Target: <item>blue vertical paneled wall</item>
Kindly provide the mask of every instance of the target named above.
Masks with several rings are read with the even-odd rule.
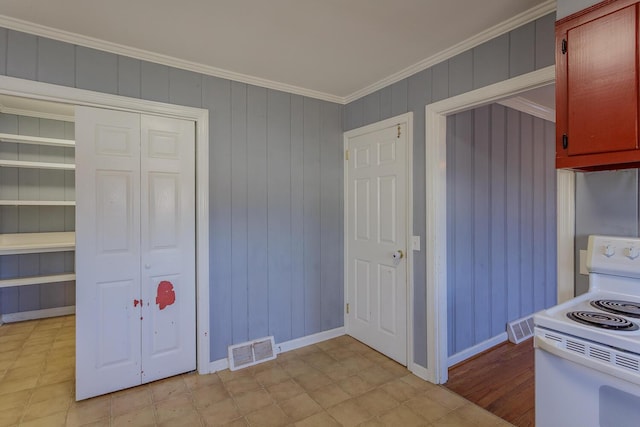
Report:
[[[210,255],[211,359],[226,358],[228,345],[272,334],[277,343],[342,326],[343,282],[343,211],[342,158],[343,106],[335,104],[173,68],[0,28],[0,74],[100,92],[209,109],[210,116]],[[14,290],[2,290],[3,307],[11,312],[48,307],[41,292],[15,305]],[[66,298],[58,304],[74,303]],[[2,274],[10,267],[2,264]]]
[[[447,117],[447,217],[448,334],[448,352],[452,355],[503,333],[507,322],[556,304],[556,203],[555,124],[497,104],[493,104]]]
[[[414,112],[413,190],[414,235],[420,235],[424,242],[426,221],[425,214],[425,105],[554,64],[554,34],[555,14],[551,13],[409,77],[348,104],[345,109],[345,130],[350,130],[410,111]],[[418,365],[426,366],[426,270],[426,255],[423,251],[414,255],[414,360]]]

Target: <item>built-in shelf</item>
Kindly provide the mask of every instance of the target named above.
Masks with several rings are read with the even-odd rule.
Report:
[[[0,234],[0,255],[6,255],[35,253],[56,252],[71,251],[75,250],[75,232],[49,232],[47,233],[28,233],[6,234]]]
[[[29,168],[45,169],[64,170],[75,170],[75,164],[62,163],[58,163],[38,162],[32,161],[10,160],[0,159],[0,166],[8,167]]]
[[[0,200],[0,206],[75,206],[77,202],[73,201],[47,200]]]
[[[76,276],[75,273],[65,273],[63,274],[59,274],[38,276],[24,277],[19,278],[7,279],[0,280],[0,288],[32,285],[52,283],[57,283],[71,281],[75,280]]]
[[[53,146],[70,147],[72,148],[75,147],[75,141],[73,140],[30,136],[10,134],[4,133],[0,133],[0,141],[7,142],[24,144],[45,145]]]

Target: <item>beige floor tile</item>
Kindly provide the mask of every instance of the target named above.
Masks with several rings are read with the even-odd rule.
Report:
[[[42,373],[38,381],[38,385],[50,385],[69,381],[73,381],[75,378],[75,368],[65,368],[56,371],[50,372]]]
[[[262,408],[274,404],[273,400],[268,392],[262,389],[254,390],[234,396],[234,399],[238,408],[242,414],[247,414]]]
[[[248,422],[250,426],[263,427],[276,427],[289,425],[291,421],[285,413],[276,405],[273,405],[266,407],[247,415],[245,418]]]
[[[334,381],[337,382],[345,379],[353,375],[352,371],[343,365],[339,362],[336,364],[331,366],[326,369],[322,369],[323,372]]]
[[[238,370],[234,371],[231,371],[228,369],[216,372],[216,375],[224,382],[235,380],[242,377],[253,377],[253,372],[248,368]]]
[[[129,426],[143,427],[150,426],[155,426],[156,424],[153,408],[150,405],[134,411],[121,414],[112,418],[111,423],[112,427]]]
[[[73,381],[67,381],[55,384],[38,386],[33,392],[31,399],[31,403],[38,402],[48,400],[54,398],[64,397],[74,399],[74,385]]]
[[[224,425],[223,427],[245,427],[249,426],[248,421],[245,420],[245,418],[240,418],[235,420],[234,420]]]
[[[355,399],[359,405],[374,415],[378,415],[391,409],[399,405],[399,402],[383,390],[379,388],[368,392]]]
[[[305,393],[292,398],[278,404],[285,414],[289,417],[291,421],[298,421],[322,411],[322,407],[307,394]]]
[[[456,409],[468,404],[469,403],[467,400],[443,387],[439,386],[435,386],[429,390],[425,391],[424,394],[431,399],[451,409]]]
[[[159,421],[157,425],[161,427],[193,427],[200,426],[204,425],[200,415],[197,411],[193,411],[193,412],[181,414],[181,415],[175,418],[170,419],[163,421]]]
[[[287,400],[297,395],[301,394],[305,392],[305,390],[293,380],[288,380],[268,387],[267,386],[267,390],[273,399],[277,402]]]
[[[456,411],[452,411],[441,419],[431,422],[431,427],[470,427],[469,421],[463,417],[458,413]]]
[[[338,385],[346,392],[350,395],[355,397],[361,395],[370,390],[373,389],[373,385],[369,383],[356,374],[343,380],[338,382]]]
[[[406,406],[423,417],[428,421],[432,422],[442,418],[451,412],[451,408],[445,406],[440,403],[429,398],[425,393],[419,396],[404,402],[405,407]]]
[[[66,414],[65,412],[59,412],[57,413],[40,418],[29,421],[19,423],[21,427],[60,427],[65,426]]]
[[[276,365],[260,372],[255,375],[255,379],[262,385],[266,387],[285,381],[291,378],[287,372],[281,367]]]
[[[22,421],[29,421],[61,412],[66,412],[72,401],[70,397],[59,397],[42,401],[29,403],[24,410]]]
[[[363,423],[362,423],[357,427],[389,427],[384,422],[376,418],[375,418],[368,420]],[[396,426],[391,426],[394,427]]]
[[[82,426],[89,423],[98,422],[106,418],[108,423],[111,409],[111,396],[102,396],[78,402],[72,402],[67,413],[66,423],[68,427]]]
[[[18,424],[23,413],[23,407],[14,407],[6,409],[0,411],[0,427],[4,427],[13,426]]]
[[[46,362],[48,354],[45,350],[44,352],[40,352],[30,353],[26,355],[21,354],[15,361],[13,367],[42,367]]]
[[[331,365],[337,361],[331,357],[323,351],[319,352],[316,352],[304,358],[305,362],[314,367],[318,369],[324,366]]]
[[[428,423],[425,419],[408,408],[404,406],[399,406],[377,417],[387,425],[392,426],[415,427],[428,426]]]
[[[330,384],[309,392],[309,395],[321,406],[326,409],[337,404],[347,400],[352,397],[347,393],[339,386],[336,384]]]
[[[365,357],[359,354],[355,355],[341,361],[342,365],[349,369],[353,373],[357,373],[374,365],[374,362],[370,361]]]
[[[325,412],[321,412],[314,415],[303,420],[299,421],[295,423],[295,427],[339,427],[342,425],[327,413]]]
[[[150,391],[148,387],[137,387],[135,388],[116,393],[112,395],[112,402],[111,406],[112,416],[116,417],[127,413],[136,412],[143,408],[150,406],[152,402]]]
[[[206,426],[221,426],[226,424],[241,417],[241,414],[233,400],[230,398],[219,402],[215,403],[203,408],[199,408],[198,410]]]
[[[161,380],[148,384],[151,391],[153,401],[158,402],[178,396],[182,395],[186,395],[189,391],[181,376]]]
[[[494,427],[502,420],[493,414],[471,403],[467,403],[467,404],[455,410],[455,411],[460,417],[464,419],[471,425],[481,427]]]
[[[366,381],[376,386],[392,381],[395,377],[391,372],[379,366],[375,365],[358,372],[358,375]]]
[[[415,397],[419,394],[418,390],[409,384],[399,379],[397,379],[380,386],[384,390],[395,399],[400,402],[403,402],[410,399]]]
[[[19,349],[12,350],[8,350],[1,347],[0,348],[0,361],[4,361],[9,360],[15,362],[21,352]]]
[[[244,376],[236,379],[230,380],[224,383],[224,385],[228,392],[233,395],[237,395],[249,391],[260,389],[261,387],[260,383],[254,378],[249,376]]]
[[[8,381],[4,380],[0,383],[0,396],[7,394],[12,393],[19,391],[31,389],[35,387],[37,383],[38,377],[30,377],[32,378],[21,379],[12,381]],[[0,400],[2,400],[1,396]]]
[[[200,417],[193,403],[186,394],[163,400],[155,404],[155,411],[158,423],[165,423],[171,420],[187,417],[191,417],[195,416],[199,419]]]
[[[0,397],[0,412],[6,410],[14,408],[24,408],[28,402],[33,392],[32,390],[24,390],[11,393],[5,394]]]
[[[220,383],[206,387],[201,387],[192,391],[191,394],[193,400],[196,406],[203,408],[210,405],[227,399],[231,397],[231,395],[227,391],[224,386]]]
[[[281,363],[282,368],[292,377],[296,378],[295,377],[315,371],[315,369],[301,360],[298,358]]]
[[[191,390],[195,390],[204,387],[208,387],[212,385],[217,385],[223,383],[220,379],[216,374],[200,375],[196,373],[191,373],[183,376],[183,380],[187,387]]]
[[[3,378],[3,381],[17,381],[22,379],[26,379],[39,376],[42,370],[38,368],[34,369],[33,367],[27,366],[29,367],[20,367],[8,369]]]
[[[351,399],[327,409],[327,412],[340,423],[344,426],[356,426],[369,419],[374,415],[358,404],[355,399]]]
[[[315,390],[321,387],[332,383],[331,378],[319,371],[315,370],[295,377],[295,381],[303,388],[308,392]]]

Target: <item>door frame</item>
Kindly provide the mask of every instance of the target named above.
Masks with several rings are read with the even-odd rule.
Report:
[[[450,98],[430,104],[425,107],[425,140],[426,218],[426,229],[425,248],[427,256],[426,293],[427,327],[427,367],[420,367],[419,376],[433,383],[445,383],[448,377],[447,300],[447,261],[446,160],[447,116],[473,108],[492,103],[528,90],[555,83],[555,66],[551,65],[547,67]],[[575,233],[573,212],[575,194],[573,187],[573,172],[558,171],[557,178],[558,199],[561,194],[564,200],[557,205],[557,237],[558,259],[563,259],[566,248],[573,248],[573,241]],[[573,269],[558,264],[558,292],[568,285],[573,286]]]
[[[195,122],[196,180],[196,318],[196,351],[197,369],[200,374],[211,373],[210,362],[209,259],[209,111],[204,109],[144,100],[74,88],[5,76],[0,76],[0,94],[76,105],[80,105],[183,119]]]
[[[406,227],[405,231],[407,239],[406,258],[407,273],[406,278],[407,300],[406,315],[406,344],[407,358],[406,362],[408,370],[413,371],[415,365],[413,351],[414,342],[413,337],[413,316],[414,284],[413,263],[414,256],[412,248],[413,222],[413,146],[414,142],[413,133],[413,111],[390,118],[343,133],[343,153],[349,148],[349,140],[355,137],[382,130],[386,128],[404,123],[407,130],[407,155],[405,172],[407,185],[406,192]],[[344,303],[347,304],[348,286],[348,269],[349,231],[348,226],[349,222],[348,181],[348,163],[344,159],[343,184],[344,230],[343,234],[344,244],[344,263],[343,270],[344,292]],[[349,332],[348,319],[345,306],[343,319],[346,334]]]

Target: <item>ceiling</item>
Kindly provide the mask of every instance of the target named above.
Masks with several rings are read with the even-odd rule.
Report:
[[[182,64],[185,68],[269,87],[274,87],[338,102],[348,100],[372,90],[376,85],[387,84],[406,71],[416,72],[421,64],[490,29],[499,31],[500,25],[515,17],[529,16],[534,11],[550,12],[556,6],[553,0],[230,0],[0,0],[0,25],[79,44],[168,64]]]

